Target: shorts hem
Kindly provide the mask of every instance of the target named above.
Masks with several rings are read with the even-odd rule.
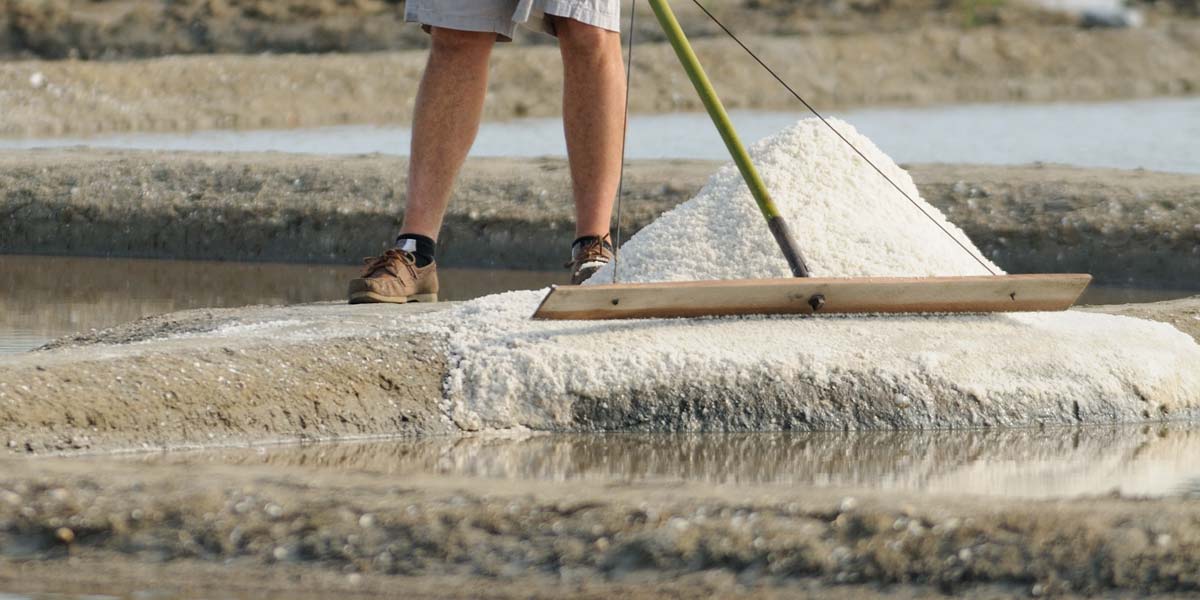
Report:
[[[503,41],[511,41],[517,24],[510,19],[493,19],[476,17],[440,14],[433,11],[416,9],[405,11],[405,22],[418,23],[427,31],[433,27],[462,31],[494,33]]]
[[[568,1],[560,0],[547,0],[543,8],[544,14],[575,20],[585,24],[620,33],[620,13],[608,13],[597,10]]]

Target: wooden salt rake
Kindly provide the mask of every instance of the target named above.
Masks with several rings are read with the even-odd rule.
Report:
[[[716,316],[762,314],[866,313],[974,313],[1066,310],[1072,306],[1090,283],[1090,274],[996,275],[989,266],[951,235],[953,239],[992,275],[980,276],[904,278],[812,278],[787,224],[771,198],[667,0],[647,0],[760,209],[795,278],[562,286],[553,286],[532,317],[536,319],[566,319],[579,320]],[[941,229],[941,225],[845,138],[698,2],[698,6],[882,176]]]

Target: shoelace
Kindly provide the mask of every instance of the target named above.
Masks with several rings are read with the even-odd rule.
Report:
[[[603,252],[606,248],[606,242],[608,248],[611,248],[611,237],[607,234],[602,237],[594,240],[582,247],[578,258],[574,257],[563,265],[567,268],[574,268],[585,262],[597,260],[608,260],[603,256]]]
[[[394,266],[397,261],[403,264],[413,278],[417,277],[415,258],[410,254],[401,250],[395,249],[390,249],[380,256],[364,258],[365,268],[364,277],[368,277],[375,272],[382,269],[393,276],[399,277],[400,273],[396,270]]]

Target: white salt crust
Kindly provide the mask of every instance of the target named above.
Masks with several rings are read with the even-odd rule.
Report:
[[[739,318],[605,322],[539,322],[529,319],[545,290],[491,295],[432,316],[425,326],[448,337],[451,366],[443,409],[462,429],[641,430],[710,430],[1004,426],[1169,418],[1195,415],[1200,395],[1200,345],[1168,325],[1123,317],[1075,312],[1011,315]],[[806,253],[815,276],[906,276],[984,274],[984,270],[819,123],[808,119],[752,147],[752,157]],[[637,281],[788,276],[787,268],[735,168],[726,165],[699,194],[640,231],[622,248],[622,280]],[[917,200],[918,192],[906,173],[849,125],[835,121],[837,128]],[[977,255],[974,245],[933,207],[919,202]],[[607,282],[607,270],[594,279]]]
[[[755,164],[779,210],[789,224],[812,272],[817,277],[987,275],[988,271],[949,236],[937,228],[939,224],[983,261],[982,255],[966,235],[934,207],[923,200],[909,174],[847,123],[830,118],[832,124],[938,223],[934,224],[817,119],[807,119],[750,147]],[[621,249],[619,271],[622,282],[781,277],[792,275],[739,171],[731,162],[720,169],[693,199],[669,211],[633,236]],[[612,283],[611,265],[596,273],[589,283]],[[993,263],[984,260],[995,273],[1005,272]]]

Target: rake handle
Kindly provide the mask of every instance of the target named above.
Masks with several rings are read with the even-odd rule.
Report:
[[[668,0],[647,0],[688,76],[763,215],[794,276],[799,277],[809,277],[809,272],[800,249],[796,243],[787,224],[774,203],[740,139],[724,107],[669,5]]]

